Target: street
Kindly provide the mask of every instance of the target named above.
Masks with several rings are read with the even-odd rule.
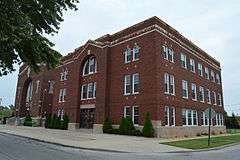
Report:
[[[0,133],[0,160],[86,160],[84,159],[91,160],[122,160],[120,159],[129,160],[141,160],[145,159],[152,160],[194,160],[225,160],[229,159],[234,160],[239,160],[240,154],[240,145],[237,145],[223,149],[219,150],[199,152],[172,153],[153,153],[145,155],[138,153],[124,153],[106,152],[92,151],[76,149],[45,143],[10,135]]]

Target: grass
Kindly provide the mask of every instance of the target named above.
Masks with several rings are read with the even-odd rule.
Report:
[[[240,129],[227,129],[227,133],[231,134],[235,134],[240,133]]]
[[[169,142],[163,143],[161,144],[165,144],[178,147],[184,148],[197,150],[198,149],[210,148],[217,147],[230,144],[236,143],[240,143],[240,134],[235,134],[230,135],[217,137],[211,137],[211,143],[209,147],[208,144],[208,138],[203,138],[188,140],[184,140]]]

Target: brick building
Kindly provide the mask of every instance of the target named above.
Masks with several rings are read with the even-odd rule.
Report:
[[[93,128],[96,132],[101,130],[101,125],[106,117],[111,117],[114,124],[119,124],[122,116],[131,117],[135,125],[141,128],[144,122],[144,116],[146,112],[150,112],[157,136],[162,137],[192,136],[207,132],[208,119],[203,111],[211,106],[217,114],[211,123],[215,133],[225,132],[224,120],[223,113],[224,113],[222,93],[221,72],[220,63],[183,36],[177,31],[157,17],[153,17],[142,22],[111,35],[107,34],[95,40],[89,40],[85,44],[66,56],[62,60],[62,64],[55,69],[49,71],[42,66],[43,70],[38,74],[32,73],[28,66],[24,65],[20,68],[17,89],[16,99],[17,115],[23,117],[29,112],[34,117],[38,118],[49,113],[56,114],[61,117],[65,112],[70,118],[69,129],[84,128]]]

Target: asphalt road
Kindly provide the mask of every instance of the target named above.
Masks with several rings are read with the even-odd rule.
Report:
[[[122,153],[104,152],[92,151],[76,149],[49,144],[15,136],[3,134],[0,133],[0,160],[146,160],[206,160],[240,160],[240,145],[237,145],[230,147],[224,149],[204,152],[199,152],[177,153],[157,153],[151,154],[129,153]]]

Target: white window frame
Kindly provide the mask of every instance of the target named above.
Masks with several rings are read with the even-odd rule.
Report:
[[[138,115],[135,115],[135,113],[134,109],[137,108],[138,108],[138,113],[139,111],[139,106],[133,106],[132,109],[132,121],[134,125],[134,126],[138,126],[139,124],[139,113]],[[135,123],[134,120],[135,116],[137,116],[138,118],[138,123]]]
[[[205,100],[204,87],[200,86],[199,87],[199,91],[202,96],[202,100],[199,101],[203,103],[205,102]]]
[[[67,93],[66,92],[66,88],[64,88],[62,92],[63,96],[62,94],[63,97],[62,102],[65,102],[65,98]]]
[[[166,126],[175,126],[175,120],[176,122],[175,113],[175,107],[165,106],[165,111],[167,111],[167,124],[164,125]],[[174,124],[170,125],[170,117],[171,119],[170,114],[170,108],[173,109],[173,123]],[[166,116],[166,115],[165,114],[165,116]]]
[[[213,95],[213,105],[217,105],[217,101],[216,92],[214,91],[212,91]]]
[[[163,52],[164,56],[164,59],[169,61],[170,62],[174,63],[174,53],[173,49],[168,47],[168,46],[163,45],[163,50],[164,54]],[[170,54],[172,58],[170,60],[170,56],[169,56]]]
[[[130,112],[131,110],[131,106],[124,106],[124,118],[126,118],[127,114],[126,116],[126,112],[127,108],[130,108]],[[129,115],[131,118],[131,112],[130,115]]]
[[[197,87],[195,83],[192,83],[191,88],[192,93],[190,94],[192,94],[194,89],[195,98],[194,99],[192,95],[192,99],[192,100],[197,101]]]
[[[207,99],[207,103],[210,104],[211,104],[211,93],[209,89],[206,89],[206,91],[207,95],[206,93]]]
[[[87,94],[88,95],[88,84],[84,84],[82,85],[81,94],[81,100],[86,100],[87,98],[89,96],[85,96],[87,97],[85,98],[83,98],[83,95],[84,87],[87,87],[87,91],[86,89],[87,93]]]
[[[195,65],[195,60],[191,58],[190,59],[190,71],[194,73],[196,72]],[[193,71],[192,69],[193,66]]]
[[[203,67],[201,63],[198,63],[198,75],[202,77],[203,77]]]
[[[93,92],[94,88],[94,83],[88,83],[87,88],[87,99],[95,99],[93,98],[94,94]],[[89,96],[89,93],[92,92],[92,97]]]
[[[124,63],[127,64],[125,63],[130,63],[132,58],[132,54],[130,53],[132,52],[130,48],[127,48],[124,53]],[[129,61],[128,59],[128,55],[130,55],[131,56]]]
[[[208,81],[210,79],[209,70],[209,68],[207,67],[205,67],[205,77]]]
[[[175,95],[175,84],[174,75],[168,74],[169,73],[164,73],[164,87],[166,87],[167,87],[165,91],[165,88],[164,89],[164,93],[167,94],[171,95]],[[173,93],[170,93],[170,85],[174,86],[173,87]],[[166,84],[167,86],[165,86]]]
[[[187,59],[185,54],[181,53],[180,55],[180,59],[181,67],[187,69]],[[184,66],[183,67],[182,60],[184,62]]]
[[[185,112],[185,117],[186,115],[185,119],[186,123],[185,121],[186,125],[181,125],[184,126],[198,126],[198,113],[197,110],[187,109],[183,109],[182,108],[182,112],[184,110]],[[191,114],[191,118],[190,116],[191,120],[191,124],[188,124],[188,112],[192,113]],[[197,124],[194,125],[194,121],[193,112],[196,112],[196,122]]]
[[[184,80],[182,80],[182,98],[187,99],[188,99],[189,96],[188,91],[188,81]],[[184,95],[183,94],[183,90],[186,90],[186,96]]]
[[[63,102],[63,89],[60,89],[59,94],[59,102]]]
[[[216,81],[215,74],[213,70],[211,70],[211,81],[214,82]]]
[[[203,115],[201,115],[203,119],[203,124],[200,125],[204,126],[208,126],[209,124],[209,119],[206,114],[205,112],[200,113]],[[206,121],[207,118],[207,123]]]
[[[217,99],[218,103],[216,103],[220,106],[222,106],[222,97],[220,93],[218,93],[218,98]]]
[[[93,99],[97,98],[96,97],[96,89],[97,85],[96,87],[97,83],[95,82],[94,81],[93,90]]]
[[[140,78],[139,73],[136,73],[132,75],[132,94],[139,94],[139,88],[140,82]],[[136,93],[135,90],[135,86],[133,85],[138,84],[138,90]],[[137,84],[135,80],[137,79],[135,79],[138,75],[138,82]]]
[[[131,75],[125,75],[124,78],[124,95],[130,95],[131,93]],[[127,91],[127,85],[128,85],[130,86],[130,90],[128,94]],[[129,84],[127,84],[127,80],[128,76],[130,80]]]
[[[221,84],[220,76],[217,72],[216,76],[216,80],[217,84]]]
[[[139,60],[139,56],[137,59],[135,56],[135,55],[137,52],[140,56],[140,47],[136,45],[135,45],[133,49],[133,61],[135,61]]]

